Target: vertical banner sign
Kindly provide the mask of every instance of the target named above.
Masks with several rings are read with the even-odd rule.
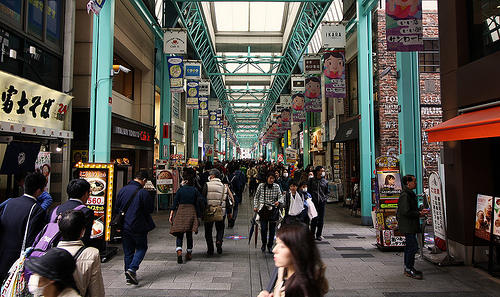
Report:
[[[170,91],[173,93],[182,93],[183,91],[183,57],[179,56],[175,56],[173,57],[169,57],[167,61],[168,63],[169,74],[170,80]]]
[[[422,0],[410,0],[406,1],[390,0],[386,0],[386,25],[387,47],[387,51],[397,51],[401,52],[422,51],[423,49],[422,9]]]
[[[322,112],[321,91],[321,77],[318,75],[311,75],[305,79],[305,95],[306,99],[305,106],[305,112]]]
[[[187,54],[187,31],[184,29],[167,29],[164,33],[164,54]]]
[[[208,110],[211,111],[217,111],[220,107],[219,108],[219,103],[218,99],[209,99],[208,102]]]
[[[217,111],[213,110],[209,110],[209,127],[217,127]]]
[[[294,93],[301,93],[305,92],[305,78],[301,75],[299,76],[295,75],[291,77],[291,92]]]
[[[206,97],[199,97],[198,101],[199,117],[204,118],[208,118],[208,98]]]
[[[333,51],[324,53],[323,58],[323,72],[325,79],[325,96],[328,98],[345,98],[346,96],[345,64],[345,60],[344,51]]]
[[[189,109],[197,109],[198,107],[198,103],[199,89],[198,91],[199,86],[199,82],[194,80],[188,80],[187,82],[187,86],[186,93],[187,91],[186,103],[186,107]]]
[[[200,79],[201,77],[201,63],[197,62],[186,62],[184,63],[185,67],[185,73],[184,75],[186,79]]]
[[[305,122],[306,118],[305,107],[305,98],[304,93],[297,93],[293,95],[292,96],[292,121],[295,122]]]
[[[477,197],[476,210],[475,232],[475,236],[483,239],[489,241],[491,233],[491,226],[493,218],[493,207],[492,209],[493,197],[491,196],[483,195],[478,193]]]
[[[432,219],[434,232],[434,236],[446,240],[445,219],[443,205],[443,200],[441,179],[437,173],[432,172],[429,178],[429,187],[430,199],[432,214]]]
[[[43,174],[47,180],[47,184],[44,190],[44,191],[49,192],[50,192],[50,186],[51,164],[51,157],[50,159],[51,153],[49,152],[39,152],[37,158],[35,162],[35,171]]]
[[[200,96],[204,96],[206,97],[210,96],[210,81],[208,80],[201,80],[199,84],[199,94]]]
[[[321,29],[323,48],[345,48],[346,44],[345,26],[340,23],[333,24],[323,24]]]
[[[321,74],[321,58],[320,56],[312,55],[305,55],[304,58],[304,74]]]

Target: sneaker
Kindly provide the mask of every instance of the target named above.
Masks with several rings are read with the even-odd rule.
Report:
[[[222,254],[222,244],[220,243],[221,244],[216,244],[217,252],[218,254]]]
[[[130,270],[127,270],[125,273],[127,277],[127,285],[130,281],[130,284],[134,285],[138,285],[139,283],[136,276],[136,273]]]
[[[182,250],[178,250],[177,253],[177,263],[179,264],[183,264],[182,255]]]
[[[416,279],[422,279],[423,277],[423,275],[420,271],[420,273],[413,268],[411,269],[406,269],[405,267],[404,274],[405,276],[410,277]]]

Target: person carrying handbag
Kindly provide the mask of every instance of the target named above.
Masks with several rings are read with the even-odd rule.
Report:
[[[205,239],[207,244],[207,256],[212,256],[214,253],[212,230],[215,223],[216,235],[216,246],[218,255],[222,253],[222,245],[224,233],[224,225],[226,214],[226,203],[229,191],[228,186],[223,184],[220,179],[221,174],[219,170],[215,169],[211,169],[209,172],[209,176],[208,181],[203,188],[202,195],[207,198],[207,207],[204,214]]]
[[[278,208],[280,204],[281,194],[281,190],[278,184],[274,183],[275,179],[273,172],[268,172],[266,183],[259,184],[254,197],[254,211],[259,213],[261,228],[261,237],[262,245],[261,249],[264,253],[267,245],[268,253],[272,253],[272,248],[273,248],[276,223],[279,218],[279,213]]]

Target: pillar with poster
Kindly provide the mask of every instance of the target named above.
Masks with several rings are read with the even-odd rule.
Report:
[[[398,204],[399,196],[402,190],[401,178],[399,168],[399,159],[389,156],[384,156],[376,159],[375,163],[376,167],[376,176],[375,189],[376,204],[374,225],[377,232],[377,247],[382,250],[393,249],[402,249],[405,245],[405,237],[397,231],[398,225],[396,215]]]
[[[180,173],[177,167],[170,167],[168,160],[156,160],[156,186],[158,197],[156,206],[157,210],[162,209],[170,209],[171,205],[173,201],[173,196],[177,191],[179,187]]]
[[[91,236],[92,245],[99,248],[102,263],[108,260],[117,252],[117,248],[113,247],[108,247],[108,244],[114,236],[112,238],[112,232],[110,224],[113,210],[113,203],[116,195],[114,193],[115,167],[114,163],[80,163],[75,164],[76,173],[79,178],[87,180],[91,184],[90,195],[87,201],[87,207],[94,211],[94,222],[92,227]]]

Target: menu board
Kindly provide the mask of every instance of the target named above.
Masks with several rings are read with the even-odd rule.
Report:
[[[87,180],[90,184],[90,195],[87,201],[87,208],[94,210],[94,221],[91,233],[91,239],[103,240],[108,241],[111,239],[111,231],[110,224],[112,211],[113,193],[113,186],[114,164],[98,163],[80,163],[76,165],[78,172],[78,177]]]
[[[157,170],[157,181],[156,179],[157,185],[157,193],[160,194],[170,194],[174,193],[174,175],[172,171],[173,170],[164,169],[162,170]]]
[[[380,157],[376,159],[377,184],[378,194],[378,199],[377,203],[379,208],[383,209],[392,208],[397,208],[398,199],[400,194],[402,190],[401,177],[399,171],[399,159],[392,157]]]
[[[477,196],[476,210],[475,229],[475,236],[483,239],[488,241],[490,240],[491,226],[493,215],[493,209],[492,205],[493,201],[493,197],[485,195],[479,194]],[[498,226],[497,231],[498,233]]]

